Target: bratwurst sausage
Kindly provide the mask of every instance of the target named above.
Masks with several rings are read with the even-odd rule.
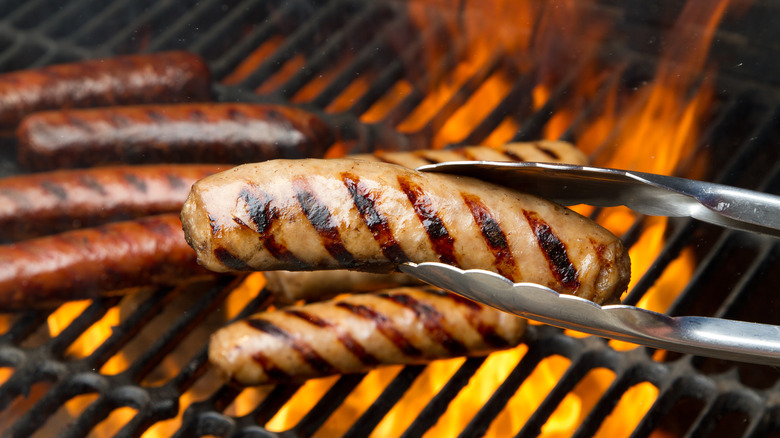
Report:
[[[95,298],[108,292],[137,286],[177,284],[188,278],[214,275],[197,265],[195,253],[184,241],[179,219],[175,213],[109,224],[100,227],[77,230],[7,245],[0,246],[0,311],[22,308],[46,306],[72,300]]]
[[[418,285],[423,284],[420,280],[402,273],[394,273],[384,274],[345,270],[337,270],[305,271],[271,271],[263,272],[266,282],[266,288],[283,304],[293,303],[298,300],[313,301],[320,301],[331,298],[342,293],[360,293],[395,287]]]
[[[278,160],[241,166],[205,178],[196,183],[182,210],[182,218],[186,239],[197,252],[200,264],[214,271],[350,269],[377,272],[393,271],[399,263],[437,261],[467,269],[488,269],[517,282],[532,282],[600,303],[616,302],[627,285],[630,274],[628,254],[619,239],[593,222],[559,205],[503,187],[466,177],[419,172],[396,165],[349,159],[309,160]]]
[[[229,103],[209,103],[205,104],[151,105],[43,112],[28,116],[17,130],[19,162],[26,168],[36,170],[81,167],[121,163],[226,163],[238,164],[281,158],[297,158],[322,157],[333,139],[333,134],[323,120],[309,112],[285,106]]]
[[[172,51],[153,54],[119,56],[110,58],[54,65],[33,69],[16,71],[0,75],[0,128],[13,128],[28,114],[38,111],[53,109],[150,103],[168,103],[211,100],[211,75],[208,66],[202,58],[194,54],[181,51]]]
[[[331,301],[291,307],[276,311],[260,313],[222,328],[213,335],[209,347],[209,359],[219,373],[229,380],[244,385],[297,382],[326,375],[366,372],[380,365],[426,363],[436,359],[463,356],[483,356],[495,351],[519,345],[525,332],[526,320],[439,290],[430,288],[398,288],[375,294],[355,295]]]
[[[583,165],[587,164],[587,157],[571,143],[560,141],[539,140],[541,141],[509,143],[499,147],[467,146],[450,149],[396,152],[379,150],[369,154],[353,155],[349,158],[398,164],[410,168],[449,161],[477,160],[496,161],[541,161]],[[283,302],[294,302],[298,300],[316,301],[326,299],[347,291],[351,293],[362,292],[401,286],[407,286],[419,284],[415,278],[400,273],[382,274],[343,270],[332,270],[328,271],[271,271],[263,273],[267,282],[265,287]]]
[[[578,165],[587,165],[587,156],[570,143],[561,141],[539,140],[541,141],[508,143],[499,147],[473,146],[467,146],[450,149],[425,150],[398,152],[379,150],[369,154],[362,154],[349,156],[352,158],[396,164],[411,168],[415,168],[425,165],[453,161],[499,161],[522,162],[549,162]]]
[[[0,179],[0,240],[5,242],[30,238],[77,228],[156,214],[178,212],[187,196],[193,183],[199,179],[227,168],[213,165],[151,165],[147,166],[122,166],[60,171],[14,176]]]

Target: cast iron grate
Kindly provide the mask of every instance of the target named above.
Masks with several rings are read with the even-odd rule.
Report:
[[[427,123],[411,131],[397,128],[426,98],[427,86],[448,75],[464,54],[467,47],[447,33],[445,22],[432,21],[424,30],[416,29],[400,3],[348,1],[178,1],[99,2],[10,0],[0,6],[0,71],[120,53],[188,48],[209,60],[217,81],[230,77],[258,48],[268,43],[269,53],[242,78],[214,86],[215,99],[294,104],[324,115],[352,152],[380,147],[423,148],[496,72],[509,72],[517,78],[502,99],[456,144],[481,143],[507,119],[518,123],[515,140],[538,139],[556,109],[568,106],[572,85],[580,70],[574,65],[541,108],[533,109],[531,94],[536,83],[535,70],[522,70],[500,55],[490,57],[444,102]],[[241,278],[227,278],[168,289],[145,290],[131,298],[110,297],[90,302],[56,337],[46,334],[47,318],[56,311],[6,314],[9,325],[0,336],[0,368],[10,375],[0,387],[0,412],[7,436],[25,436],[53,430],[64,436],[85,436],[121,406],[135,411],[116,434],[138,437],[157,423],[183,414],[175,436],[307,436],[317,433],[366,375],[340,376],[290,430],[274,433],[263,427],[304,387],[274,386],[249,412],[235,416],[226,411],[243,391],[229,386],[217,386],[183,407],[182,398],[209,376],[204,339],[209,330],[226,322],[223,311]],[[460,432],[463,437],[483,434],[541,362],[556,355],[571,361],[539,406],[516,433],[521,436],[536,436],[563,400],[591,370],[606,369],[615,374],[611,383],[578,427],[575,436],[595,435],[627,390],[647,381],[659,394],[631,436],[647,436],[659,430],[686,436],[765,436],[780,429],[777,370],[640,348],[620,352],[602,339],[573,337],[558,329],[536,325],[529,332],[527,352]],[[698,263],[692,277],[668,313],[712,315],[778,324],[774,292],[780,272],[780,248],[777,241],[724,230],[688,220],[674,220],[666,233],[666,245],[624,301],[636,305],[686,249],[694,252]],[[747,73],[740,70],[718,79],[719,99],[696,150],[679,165],[678,174],[689,175],[705,153],[710,161],[704,179],[778,193],[780,188],[779,156],[773,144],[780,130],[777,91],[761,69]],[[638,85],[652,75],[654,60],[647,47],[633,42],[665,25],[665,11],[604,1],[593,6],[616,19],[628,36],[608,48],[607,63],[624,62],[631,67],[616,72],[562,136],[575,142],[605,104],[610,84]],[[466,359],[409,424],[403,436],[419,436],[430,430],[485,363],[485,357]],[[424,365],[404,367],[346,430],[346,436],[368,436],[425,371]],[[73,358],[68,349],[79,337],[117,307],[122,315],[108,337],[87,356]],[[713,57],[729,59],[737,48],[749,47],[752,60],[766,48],[752,44],[761,34],[750,28],[745,39],[724,38]],[[378,121],[364,116],[402,80],[413,85]],[[270,306],[274,298],[262,290],[232,317],[238,318]],[[60,416],[62,404],[83,394],[95,397],[75,418]],[[429,47],[445,42],[448,48],[430,68],[417,63]],[[649,219],[640,216],[622,237],[629,246],[637,243]],[[103,367],[124,350],[133,359],[118,373],[102,373]],[[196,344],[168,375],[159,371],[183,345]],[[338,101],[360,76],[370,78],[364,90],[348,103]],[[161,328],[149,342],[139,341],[153,324]],[[8,156],[3,164],[4,175],[19,171]],[[726,35],[738,35],[741,29],[731,22]],[[760,10],[772,9],[768,2],[758,2]],[[293,74],[284,74],[289,65],[297,67]],[[67,417],[67,425],[51,424]]]

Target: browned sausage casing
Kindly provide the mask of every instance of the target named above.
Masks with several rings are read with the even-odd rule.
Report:
[[[150,105],[46,112],[34,114],[26,118],[17,130],[19,162],[26,168],[40,170],[59,168],[85,167],[108,164],[155,163],[226,163],[238,164],[280,158],[322,157],[333,138],[329,127],[317,116],[309,112],[285,106],[229,103]]]
[[[178,212],[187,196],[193,183],[197,180],[226,168],[213,165],[151,165],[147,166],[122,166],[60,171],[14,176],[0,179],[0,241],[20,240],[82,227],[156,214]]]
[[[366,372],[380,365],[425,363],[436,359],[463,356],[481,356],[518,345],[524,337],[526,323],[523,319],[433,288],[398,288],[375,294],[355,295],[331,301],[292,307],[277,311],[260,313],[220,329],[212,336],[209,348],[209,360],[224,377],[243,385],[258,385],[267,383],[296,382],[329,375]]]
[[[467,146],[451,149],[429,150],[423,150],[404,152],[376,151],[370,154],[351,155],[352,158],[396,164],[411,168],[416,168],[424,165],[452,161],[500,161],[523,162],[551,162],[578,165],[584,165],[588,163],[586,156],[571,143],[561,141],[539,140],[541,141],[508,143],[499,147],[473,146]]]
[[[182,219],[188,243],[197,251],[200,264],[214,271],[350,269],[377,272],[391,272],[399,263],[436,261],[468,269],[488,269],[517,282],[532,282],[601,303],[616,302],[626,287],[630,274],[628,254],[620,240],[599,225],[557,204],[503,187],[466,177],[419,172],[391,164],[346,159],[332,160],[278,160],[242,166],[204,178],[195,184],[182,210]]]
[[[176,284],[185,279],[197,276],[209,275],[207,271],[197,265],[195,253],[184,240],[178,215],[169,214],[110,224],[99,227],[78,230],[7,245],[0,246],[0,310],[44,306],[71,300],[94,298],[110,291],[145,285]]]
[[[418,285],[423,283],[411,276],[400,273],[383,274],[345,270],[328,270],[326,271],[270,271],[262,273],[266,280],[266,288],[282,303],[293,303],[298,300],[319,301],[331,298],[342,293],[361,293],[394,287]]]
[[[499,147],[467,146],[452,149],[408,151],[402,152],[376,151],[370,154],[352,155],[350,158],[391,163],[413,168],[428,164],[450,161],[473,160],[502,161],[537,161],[584,165],[588,163],[586,156],[571,143],[560,141],[539,140],[541,141],[509,143]],[[326,299],[345,292],[365,292],[393,287],[406,286],[420,284],[415,278],[399,273],[381,274],[342,270],[330,271],[273,271],[264,273],[267,283],[265,287],[283,302],[294,302],[298,300],[316,301]]]
[[[142,55],[131,55],[69,63],[7,73],[0,75],[0,128],[14,128],[24,116],[33,112],[52,109],[150,103],[167,103],[210,100],[211,77],[209,68],[203,59],[195,54],[179,51]]]

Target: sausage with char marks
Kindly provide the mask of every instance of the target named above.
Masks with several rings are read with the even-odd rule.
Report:
[[[151,54],[131,55],[61,64],[0,74],[0,128],[13,128],[28,114],[42,110],[152,103],[166,103],[208,101],[211,97],[211,75],[208,66],[200,56],[182,51],[173,51]]]
[[[36,170],[82,167],[111,164],[168,163],[184,163],[237,164],[281,158],[322,157],[333,140],[333,134],[324,121],[312,113],[291,107],[272,105],[229,103],[150,105],[42,112],[27,117],[17,130],[19,162],[26,168]]]
[[[13,176],[0,179],[0,241],[20,240],[47,234],[51,234],[72,229],[155,214],[178,212],[187,196],[193,183],[199,179],[227,168],[214,165],[150,165],[146,166],[121,166],[59,171]]]
[[[616,302],[627,286],[630,274],[628,254],[621,241],[599,225],[557,204],[503,187],[462,176],[418,172],[395,165],[348,159],[330,160],[278,160],[241,166],[205,178],[196,183],[182,210],[185,235],[202,265],[214,271],[351,269],[373,272],[390,272],[400,263],[436,261],[468,269],[484,269],[496,272],[516,282],[532,282],[603,304]]]
[[[78,230],[7,245],[0,246],[0,309],[4,310],[52,305],[69,300],[90,299],[120,289],[149,285],[177,284],[189,278],[214,275],[197,265],[195,253],[186,243],[183,237],[180,220],[175,213],[104,225],[100,227]]]
[[[519,142],[506,144],[499,147],[469,146],[443,150],[426,150],[399,152],[377,151],[370,154],[351,155],[351,158],[397,164],[411,168],[448,161],[475,160],[506,161],[539,161],[583,165],[587,164],[587,157],[569,142],[541,140],[532,142]],[[267,282],[267,288],[283,301],[292,302],[299,300],[313,301],[326,299],[346,291],[353,293],[371,291],[396,286],[406,286],[418,284],[415,278],[399,273],[380,274],[343,270],[331,271],[276,271],[264,272]]]
[[[495,351],[514,347],[522,341],[527,323],[523,319],[433,288],[398,288],[375,294],[354,295],[331,301],[291,307],[276,311],[260,313],[220,329],[212,336],[209,348],[209,359],[219,373],[231,381],[244,385],[297,382],[328,375],[366,372],[380,365],[426,363],[436,359],[464,356],[483,356]]]
[[[416,168],[424,165],[452,161],[476,161],[549,162],[578,165],[587,165],[587,157],[571,143],[561,141],[539,140],[541,141],[508,143],[499,147],[473,146],[467,146],[450,149],[409,151],[409,152],[376,151],[370,154],[351,155],[352,158],[396,164],[411,168]]]
[[[292,303],[299,300],[314,301],[319,301],[333,297],[341,293],[359,293],[400,286],[418,285],[422,282],[410,276],[400,273],[383,274],[344,270],[329,270],[325,271],[275,271],[263,272],[266,282],[266,288],[283,303]]]

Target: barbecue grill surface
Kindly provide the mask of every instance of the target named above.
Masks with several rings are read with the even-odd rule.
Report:
[[[385,147],[408,149],[426,147],[441,128],[496,71],[516,75],[513,87],[458,144],[482,143],[506,119],[520,126],[512,140],[540,139],[553,111],[566,106],[576,68],[559,80],[546,105],[534,111],[529,100],[537,76],[498,54],[486,61],[420,129],[402,131],[397,126],[422,103],[430,84],[445,76],[465,54],[442,20],[421,31],[412,22],[403,3],[347,1],[193,1],[8,1],[0,3],[0,72],[117,54],[183,49],[202,55],[210,64],[215,79],[214,98],[218,101],[268,102],[301,107],[321,115],[336,130],[350,153]],[[314,434],[366,376],[340,376],[291,430],[275,433],[263,428],[300,389],[296,386],[269,387],[252,411],[235,416],[227,408],[243,391],[217,382],[208,366],[205,341],[212,330],[226,323],[225,310],[242,278],[227,277],[174,288],[145,289],[130,297],[109,297],[91,301],[56,337],[48,336],[47,319],[53,311],[31,311],[5,315],[8,326],[0,332],[0,370],[10,375],[0,387],[0,428],[10,436],[27,436],[41,430],[82,437],[123,406],[134,412],[117,434],[137,437],[158,423],[178,416],[184,395],[201,389],[203,395],[186,405],[177,436],[289,436]],[[564,374],[520,430],[519,436],[535,436],[568,393],[592,370],[604,368],[614,373],[614,380],[577,429],[577,436],[594,435],[628,388],[646,382],[658,389],[658,397],[635,430],[635,436],[647,436],[656,430],[692,436],[763,436],[780,429],[779,375],[775,369],[674,354],[661,355],[642,347],[619,352],[603,339],[574,337],[551,327],[533,326],[526,343],[528,351],[460,434],[471,437],[485,431],[541,360],[558,355],[571,361]],[[724,22],[710,58],[721,67],[717,79],[717,100],[696,150],[680,163],[678,174],[775,193],[780,192],[777,140],[780,133],[775,46],[771,29],[741,24],[779,11],[768,2],[758,2],[740,18]],[[706,315],[778,324],[776,286],[780,278],[779,241],[720,229],[691,220],[673,220],[659,256],[624,301],[636,305],[685,249],[692,251],[698,263],[692,279],[669,309],[669,314]],[[601,50],[602,62],[626,88],[640,87],[652,76],[658,53],[652,37],[670,26],[682,3],[670,0],[655,8],[642,1],[600,1],[591,6],[617,23],[617,37]],[[466,359],[409,425],[406,436],[417,436],[432,428],[485,361],[484,357]],[[425,371],[424,365],[405,367],[347,428],[347,436],[367,436]],[[107,338],[85,357],[74,357],[69,348],[79,337],[112,311],[120,316]],[[413,86],[378,122],[364,116],[402,80]],[[575,142],[606,100],[606,86],[562,137]],[[14,140],[5,136],[0,154],[2,176],[21,172],[14,158]],[[258,47],[269,47],[261,61],[236,83],[225,83]],[[247,316],[274,303],[270,294],[262,290],[231,317]],[[72,419],[63,413],[62,404],[83,395],[94,400]],[[622,237],[628,246],[636,244],[649,219],[641,216]],[[361,77],[367,77],[364,91],[347,102],[338,99]],[[447,46],[432,67],[418,61],[433,46]],[[120,352],[129,361],[117,374],[102,371]],[[597,165],[605,152],[601,148],[592,157]]]

